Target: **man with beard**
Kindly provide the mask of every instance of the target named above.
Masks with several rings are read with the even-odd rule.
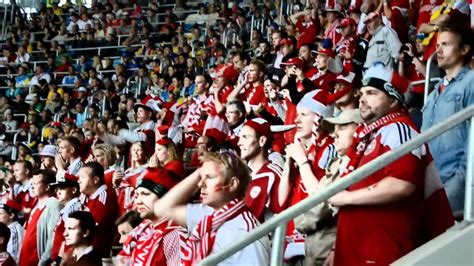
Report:
[[[254,214],[262,223],[270,218],[275,214],[280,212],[282,209],[278,201],[278,188],[282,171],[280,167],[274,164],[269,160],[268,153],[271,147],[273,139],[273,135],[270,128],[270,124],[266,120],[259,118],[246,121],[240,133],[238,145],[240,149],[241,158],[246,161],[251,171],[251,180],[245,197],[245,201]]]
[[[374,264],[387,265],[408,253],[432,238],[443,232],[455,223],[446,196],[426,145],[422,145],[385,167],[330,198],[329,203],[339,208],[334,265],[351,265]],[[366,70],[361,90],[360,107],[361,116],[365,124],[357,129],[354,141],[347,154],[349,158],[343,176],[383,154],[391,151],[418,135],[411,118],[402,111],[403,95],[407,87],[407,82],[389,68],[379,65]],[[436,218],[430,216],[435,214]]]

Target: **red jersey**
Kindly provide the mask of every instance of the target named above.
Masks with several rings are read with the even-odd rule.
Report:
[[[104,184],[96,190],[93,194],[88,197],[81,195],[82,203],[85,207],[85,210],[91,212],[97,225],[97,232],[101,232],[95,235],[93,242],[94,249],[100,251],[101,255],[105,257],[109,257],[116,233],[117,229],[114,221],[118,218],[118,207],[116,195],[114,191],[110,189]]]
[[[264,87],[263,83],[255,87],[254,88],[253,84],[248,84],[246,87],[245,91],[239,95],[239,99],[242,101],[246,101],[251,105],[257,105],[265,101]]]
[[[377,265],[387,265],[419,246],[422,242],[422,229],[425,166],[421,158],[423,151],[422,146],[359,182],[348,188],[349,192],[367,188],[387,177],[392,177],[406,181],[416,186],[415,191],[409,196],[396,202],[382,205],[359,206],[355,205],[344,206],[339,209],[337,231],[335,258],[335,265],[363,265],[369,263]],[[393,122],[382,127],[372,134],[371,139],[358,166],[366,164],[377,157],[398,147],[413,137],[417,135],[416,130],[405,122]]]
[[[109,188],[113,188],[113,174],[115,173],[115,169],[111,168],[108,168],[108,169],[104,171],[104,175],[105,183]]]
[[[18,265],[25,266],[38,265],[39,262],[37,241],[37,225],[43,211],[45,210],[46,204],[42,204],[42,206],[35,206],[31,212],[28,220],[26,226],[26,230],[24,236],[20,253],[19,257],[19,261]]]
[[[255,216],[262,223],[270,218],[274,214],[281,212],[283,208],[278,202],[278,189],[282,173],[282,170],[279,166],[268,161],[260,169],[254,173],[252,173],[252,179],[246,192],[245,198],[245,202]]]
[[[298,37],[297,44],[296,48],[298,49],[303,45],[309,44],[313,44],[316,36],[317,36],[320,30],[320,26],[319,19],[313,19],[309,21],[304,21],[306,20],[302,17],[296,22],[295,26],[298,30]]]
[[[14,199],[18,204],[25,208],[29,208],[30,209],[34,207],[36,203],[36,197],[34,197],[34,195],[32,185],[30,181],[29,180],[26,184],[22,184],[14,187],[14,196],[13,194]],[[28,217],[26,215],[25,219],[27,220]]]
[[[334,89],[333,82],[337,78],[338,74],[333,73],[328,70],[324,71],[318,71],[316,74],[308,79],[312,80],[316,87],[319,89],[332,93]]]
[[[119,216],[120,216],[129,210],[133,209],[134,197],[134,191],[137,184],[138,178],[145,168],[144,165],[132,170],[128,168],[126,172],[125,171],[125,175],[118,188],[115,189],[119,210]]]

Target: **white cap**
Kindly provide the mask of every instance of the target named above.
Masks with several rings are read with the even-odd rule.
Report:
[[[54,157],[57,155],[58,151],[58,147],[54,145],[45,145],[43,149],[42,150],[39,155],[41,156],[45,156]]]
[[[87,92],[87,89],[84,87],[79,87],[78,92]]]

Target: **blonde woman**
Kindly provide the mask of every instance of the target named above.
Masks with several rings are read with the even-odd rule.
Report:
[[[133,205],[134,191],[139,176],[143,171],[146,167],[147,161],[144,142],[134,142],[131,147],[131,158],[130,167],[125,171],[119,168],[115,169],[113,176],[112,182],[116,190],[118,196],[119,208],[119,215],[121,215],[127,211],[132,209]]]
[[[93,151],[93,157],[95,161],[102,165],[105,170],[104,173],[105,178],[105,182],[108,187],[113,187],[113,175],[115,171],[115,165],[117,160],[117,156],[116,152],[113,147],[107,144],[99,144],[94,146]]]

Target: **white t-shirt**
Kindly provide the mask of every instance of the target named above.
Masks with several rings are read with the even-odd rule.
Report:
[[[236,240],[241,238],[251,230],[260,225],[255,217],[248,217],[242,214],[226,222],[218,229],[214,245],[210,254],[214,254],[219,252],[223,249],[233,244]],[[268,235],[255,242],[247,246],[243,249],[225,260],[218,265],[270,265],[270,241]],[[202,204],[187,204],[187,228],[189,232],[192,232],[194,228],[206,215],[209,215],[215,210],[210,207]]]

